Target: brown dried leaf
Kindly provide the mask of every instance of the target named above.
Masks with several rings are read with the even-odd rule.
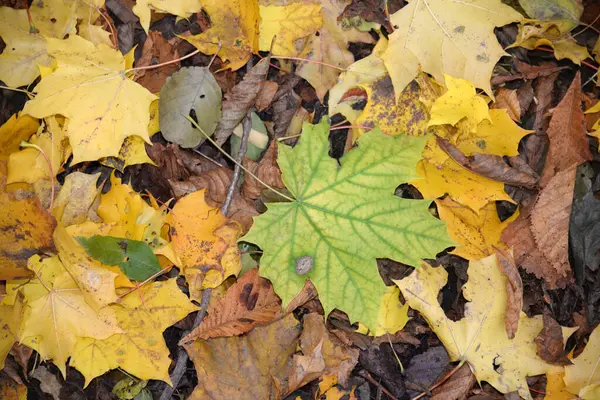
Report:
[[[540,183],[541,187],[547,186],[549,180],[558,173],[579,165],[592,158],[590,153],[585,124],[585,117],[582,107],[582,97],[580,73],[577,73],[569,89],[561,101],[553,111],[548,131],[548,136],[550,141],[550,145]]]
[[[521,117],[521,106],[517,94],[517,90],[511,90],[503,88],[499,88],[496,93],[496,97],[495,101],[490,108],[497,109],[506,109],[509,116],[515,121],[520,121]]]
[[[505,328],[509,339],[513,339],[517,331],[521,312],[523,307],[523,284],[513,257],[511,253],[503,249],[495,247],[496,257],[499,265],[502,271],[507,278],[506,286],[507,292],[507,301],[505,317]]]
[[[257,98],[256,103],[256,107],[259,112],[264,110],[270,106],[279,87],[278,83],[271,81],[265,81],[263,84],[263,88],[260,92]]]
[[[310,279],[305,280],[305,284],[299,293],[287,306],[284,313],[290,313],[299,307],[303,305],[309,301],[317,298],[318,294],[316,289],[310,280]]]
[[[179,344],[190,343],[198,338],[205,339],[216,337],[227,337],[246,333],[256,326],[272,321],[281,311],[281,301],[274,292],[271,283],[266,279],[259,276],[257,268],[247,272],[229,289],[224,297],[211,304],[208,310],[208,315],[197,328],[182,339]]]
[[[136,68],[148,66],[171,61],[178,59],[179,55],[177,51],[170,42],[165,39],[160,32],[155,31],[151,31],[143,45],[142,54],[135,64]],[[179,61],[156,68],[140,70],[136,76],[135,81],[153,93],[159,92],[169,76],[181,68]]]
[[[543,63],[539,66],[535,66],[522,62],[515,58],[514,61],[516,69],[520,72],[509,75],[499,75],[492,78],[491,82],[493,86],[499,85],[511,81],[522,79],[532,80],[540,77],[544,77],[560,71],[569,67],[564,66],[560,67],[553,63]]]
[[[300,80],[298,76],[293,76],[284,84],[280,86],[278,92],[276,93],[272,107],[273,108],[274,138],[285,137],[294,116],[301,106],[301,98],[295,93],[293,88]]]
[[[232,133],[234,128],[239,124],[246,115],[248,111],[255,103],[259,95],[263,88],[269,67],[270,60],[270,56],[264,58],[260,61],[246,74],[241,82],[225,95],[225,99],[222,105],[222,117],[217,126],[215,132],[215,140],[221,147]]]
[[[259,163],[257,163],[247,159],[245,161],[246,167],[261,180],[275,189],[280,189],[285,187],[281,177],[281,172],[277,163],[277,141],[273,140]],[[266,188],[265,186],[252,176],[248,174],[244,176],[244,182],[241,188],[242,194],[246,197],[252,199],[258,199]]]
[[[289,385],[291,390],[298,388],[323,375],[335,375],[338,381],[341,385],[345,385],[350,373],[357,363],[359,354],[358,349],[349,348],[339,343],[334,342],[328,332],[323,321],[323,316],[313,313],[305,316],[303,322],[303,330],[300,340],[300,345],[301,355],[294,355],[293,360],[293,370],[289,378]]]
[[[547,113],[550,107],[552,100],[552,92],[554,88],[554,84],[558,76],[558,71],[549,75],[540,77],[537,81],[534,89],[536,102],[535,117],[533,128],[538,133],[545,133],[548,126],[548,117]]]
[[[494,180],[517,186],[522,186],[527,188],[531,188],[535,187],[539,178],[535,172],[530,169],[523,168],[519,169],[512,167],[505,162],[502,157],[488,154],[483,154],[475,153],[470,156],[466,156],[456,147],[446,140],[436,136],[438,145],[452,157],[458,164],[474,173],[488,178]]]
[[[472,372],[468,363],[465,363],[443,384],[432,391],[433,396],[429,399],[434,400],[461,400],[466,399],[469,391],[472,388],[476,381],[476,377]]]
[[[548,314],[543,314],[543,320],[544,324],[543,328],[535,339],[535,342],[537,346],[537,355],[545,361],[551,364],[564,366],[573,364],[568,358],[564,348],[563,334],[561,326]]]

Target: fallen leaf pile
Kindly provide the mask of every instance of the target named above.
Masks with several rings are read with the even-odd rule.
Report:
[[[0,0],[0,398],[236,399],[505,398],[600,399],[600,277],[600,190],[598,140],[600,131],[598,6],[581,0],[236,0],[42,1]]]

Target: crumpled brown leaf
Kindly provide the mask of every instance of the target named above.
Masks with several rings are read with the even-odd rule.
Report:
[[[189,193],[202,189],[207,188],[206,203],[212,206],[222,206],[226,198],[228,189],[231,183],[233,173],[230,168],[220,167],[197,176],[192,176],[186,181],[182,182],[170,180],[169,182],[177,198]],[[240,223],[244,232],[248,231],[252,224],[252,217],[259,215],[252,200],[246,198],[236,191],[233,196],[232,202],[227,217]]]
[[[246,273],[232,286],[228,290],[225,296],[210,304],[208,311],[208,315],[199,326],[182,339],[180,343],[189,343],[198,338],[205,339],[216,337],[227,337],[246,333],[256,326],[272,321],[281,311],[281,301],[272,288],[270,281],[259,276],[258,269],[254,268]]]
[[[564,366],[573,364],[568,358],[564,348],[563,335],[562,329],[558,323],[549,314],[544,314],[543,317],[544,325],[542,330],[538,335],[535,340],[537,347],[537,355],[545,361],[551,364]]]
[[[257,163],[249,159],[245,159],[244,163],[247,168],[262,181],[276,189],[281,189],[285,187],[281,177],[281,172],[277,163],[277,141],[272,141],[267,150],[264,154],[261,160]],[[252,199],[259,199],[266,187],[255,178],[249,174],[244,174],[244,182],[241,188],[242,194],[246,197]]]
[[[581,79],[578,73],[564,97],[553,111],[548,132],[550,147],[540,182],[541,189],[538,193],[536,199],[523,208],[517,220],[511,223],[502,233],[502,241],[513,247],[515,260],[518,265],[546,281],[551,288],[563,287],[573,280],[568,257],[568,233],[576,171],[578,165],[591,158],[586,133],[584,115],[581,106]]]
[[[270,60],[270,56],[264,58],[256,64],[233,89],[225,95],[225,99],[222,104],[222,117],[217,126],[215,132],[215,140],[221,147],[232,133],[234,128],[239,124],[246,115],[248,111],[255,103],[261,91],[262,91],[269,67]]]
[[[509,252],[503,249],[495,247],[497,261],[500,267],[507,279],[506,285],[507,295],[507,301],[505,317],[505,328],[509,339],[513,339],[517,331],[521,312],[523,307],[523,284],[513,257]]]
[[[159,31],[151,31],[143,45],[142,54],[135,64],[135,68],[148,66],[171,61],[178,59],[179,55],[172,42],[166,40]],[[153,93],[159,92],[169,76],[181,68],[179,61],[156,68],[142,70],[138,70],[135,81]],[[176,41],[181,40],[177,38]]]
[[[300,81],[300,77],[293,75],[284,84],[280,85],[278,90],[275,95],[272,107],[273,108],[274,138],[285,137],[289,127],[296,113],[301,108],[301,98],[294,91],[294,86]],[[295,141],[287,142],[293,144]]]
[[[517,94],[517,90],[512,90],[503,88],[499,88],[496,92],[496,96],[495,101],[490,108],[497,109],[506,109],[507,112],[511,119],[518,122],[521,118],[521,106]]]

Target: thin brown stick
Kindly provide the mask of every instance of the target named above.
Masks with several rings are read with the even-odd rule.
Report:
[[[462,367],[463,363],[464,362],[461,362],[456,366],[439,381],[428,389],[426,392],[423,392],[417,396],[411,399],[412,400],[417,400],[427,395],[440,386],[444,383]]]
[[[361,370],[359,374],[370,382],[376,386],[384,393],[393,400],[398,400],[398,398],[396,397],[378,382],[370,375],[368,371],[364,370]]]

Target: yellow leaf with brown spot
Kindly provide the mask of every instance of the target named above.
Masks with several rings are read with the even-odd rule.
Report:
[[[13,346],[17,342],[18,338],[17,335],[20,329],[21,322],[23,311],[22,297],[17,297],[13,305],[0,305],[0,370],[4,368],[5,360]]]
[[[100,190],[97,186],[97,183],[100,173],[91,175],[76,171],[66,175],[64,183],[55,199],[52,211],[54,217],[66,227],[76,224],[82,223],[86,221],[93,205],[99,194]]]
[[[214,54],[218,52],[219,57],[228,62],[225,67],[235,71],[245,65],[253,53],[258,53],[259,39],[258,35],[260,18],[257,0],[201,0],[202,8],[210,18],[212,25],[209,29],[197,35],[184,38],[204,54]]]
[[[321,5],[308,3],[297,2],[293,2],[281,6],[277,5],[259,6],[261,23],[260,22],[259,45],[260,51],[267,51],[271,50],[271,43],[275,35],[276,39],[272,49],[273,54],[277,56],[292,56],[297,57],[301,50],[297,49],[294,42],[299,39],[315,33],[322,25]]]
[[[57,256],[43,260],[36,256],[31,259],[29,266],[38,276],[42,270],[49,269],[53,271],[49,276],[53,279],[37,278],[31,281],[35,284],[41,284],[46,291],[38,298],[39,292],[34,295],[24,290],[26,306],[19,341],[37,351],[43,359],[51,359],[60,370],[66,378],[66,363],[68,358],[74,354],[73,349],[78,338],[85,337],[104,339],[114,334],[123,332],[118,325],[114,310],[105,307],[98,310],[87,302],[86,294],[80,288]]]
[[[447,227],[450,237],[460,244],[451,253],[469,260],[476,260],[490,255],[495,253],[494,247],[498,247],[502,248],[506,247],[500,239],[503,229],[518,216],[518,211],[505,221],[500,221],[495,203],[493,202],[487,204],[477,212],[446,197],[447,198],[436,200],[437,208],[440,219],[447,223]]]
[[[182,264],[183,272],[190,286],[190,297],[194,300],[199,300],[202,289],[217,287],[229,276],[238,274],[241,268],[241,259],[237,244],[237,239],[241,233],[241,227],[235,222],[228,220],[218,208],[207,205],[205,201],[205,189],[188,194],[180,199],[172,210],[171,217],[172,242],[176,253]]]
[[[24,112],[40,119],[59,113],[69,119],[66,133],[73,150],[73,164],[118,155],[125,137],[137,135],[149,143],[148,126],[150,119],[150,105],[157,97],[126,76],[126,59],[120,52],[102,44],[97,46],[75,34],[64,40],[47,39],[48,53],[56,59],[57,67],[53,73],[45,77],[36,87],[37,96],[25,104]]]
[[[70,364],[81,372],[85,378],[85,387],[94,378],[112,369],[120,368],[142,380],[156,379],[171,383],[169,376],[169,368],[171,361],[163,336],[164,330],[198,309],[179,288],[174,278],[166,281],[155,281],[125,296],[118,305],[109,307],[115,314],[119,325],[124,332],[105,339],[78,338]]]

